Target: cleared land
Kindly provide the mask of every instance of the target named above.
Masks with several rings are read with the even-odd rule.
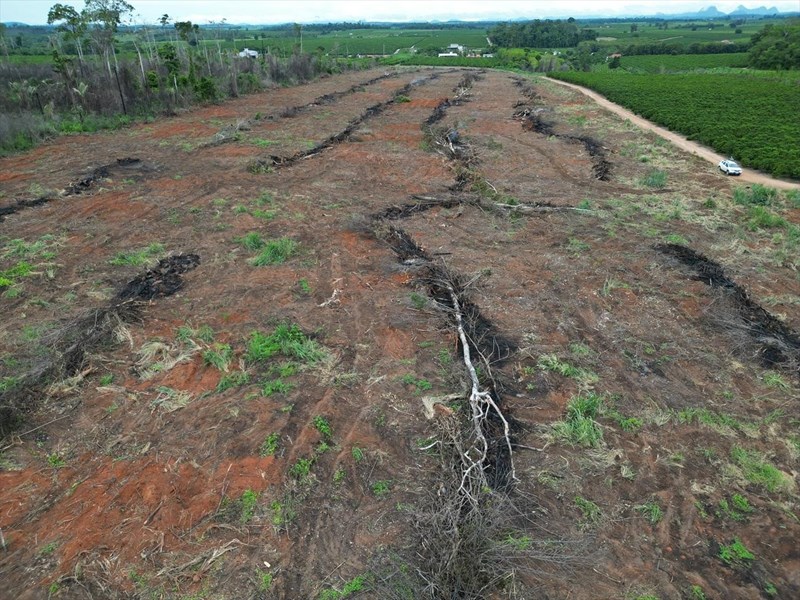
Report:
[[[799,197],[794,193],[746,189],[707,165],[554,82],[489,71],[408,69],[344,74],[294,88],[277,89],[114,133],[64,137],[25,154],[0,160],[0,269],[4,278],[0,346],[4,428],[22,420],[0,445],[0,575],[5,593],[17,598],[426,598],[506,598],[793,598],[800,594],[797,491],[800,443]],[[476,379],[487,416],[476,437],[472,410]],[[511,426],[509,440],[488,397]],[[463,470],[479,463],[482,485]],[[466,369],[464,338],[477,370]]]

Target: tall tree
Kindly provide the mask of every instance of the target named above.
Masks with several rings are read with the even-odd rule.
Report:
[[[6,38],[6,26],[4,23],[0,23],[0,46],[2,46],[7,62],[8,60],[8,50]]]
[[[87,27],[87,22],[85,14],[78,12],[73,6],[57,3],[50,8],[48,15],[48,24],[58,23],[56,30],[63,34],[65,39],[74,41],[76,46],[79,62],[83,62],[83,50],[82,43]]]
[[[293,23],[293,27],[295,34],[295,38],[299,40],[299,46],[300,52],[302,55],[303,51],[302,25],[298,23]]]
[[[751,66],[761,69],[800,69],[800,20],[793,20],[786,23],[767,25],[752,37],[749,60]]]
[[[175,22],[174,26],[180,38],[189,44],[189,45],[196,46],[198,42],[199,30],[199,25],[194,24],[190,21],[186,21],[182,22]]]
[[[105,56],[109,72],[111,73],[110,60],[112,54],[116,65],[116,56],[114,50],[114,39],[119,27],[128,16],[134,11],[134,7],[124,0],[85,0],[85,7],[81,14],[92,27],[90,32],[97,47]]]

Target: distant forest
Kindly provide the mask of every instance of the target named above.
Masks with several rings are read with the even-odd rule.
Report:
[[[520,23],[502,23],[489,30],[488,34],[496,45],[505,48],[560,48],[575,47],[582,41],[595,40],[598,34],[595,30],[580,28],[572,18],[566,21],[537,20]]]

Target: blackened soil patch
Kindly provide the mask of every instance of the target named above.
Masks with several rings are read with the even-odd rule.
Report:
[[[449,291],[443,282],[450,282],[458,298],[464,317],[467,336],[474,349],[478,351],[487,363],[502,365],[509,356],[517,349],[516,344],[502,336],[488,318],[483,315],[478,306],[469,300],[463,278],[437,265],[430,265],[428,271],[421,279],[427,286],[429,295],[440,305],[452,309],[452,302]]]
[[[524,96],[529,100],[541,100],[541,97],[530,84],[527,80],[515,76],[512,80],[515,86],[519,87],[523,96]],[[522,104],[517,104],[518,106]]]
[[[115,332],[120,326],[140,319],[142,303],[157,298],[172,295],[183,287],[182,275],[198,266],[201,258],[195,254],[172,256],[161,260],[156,267],[133,279],[122,288],[107,307],[92,310],[75,320],[53,331],[42,338],[42,342],[49,350],[47,358],[40,361],[17,381],[13,387],[0,393],[0,435],[5,435],[21,425],[25,414],[35,410],[42,398],[47,396],[47,387],[52,383],[81,374],[85,368],[87,355],[97,352],[113,341]]]
[[[118,159],[113,163],[95,168],[90,174],[75,181],[65,188],[63,195],[67,196],[72,195],[77,195],[85,192],[94,186],[94,184],[101,180],[109,177],[115,168],[128,169],[140,168],[142,164],[141,160],[137,158],[125,157],[127,158]]]
[[[525,131],[530,131],[549,136],[556,135],[552,125],[543,120],[540,115],[530,109],[524,109],[514,113],[514,117],[522,121],[522,126]]]
[[[442,200],[434,198],[419,196],[414,196],[418,202],[392,206],[379,213],[373,215],[373,219],[397,220],[410,217],[415,214],[424,212],[436,207],[445,208],[452,208],[463,203],[462,199],[454,198]]]
[[[69,184],[60,194],[51,196],[43,196],[33,199],[18,199],[11,205],[0,207],[0,222],[4,221],[7,216],[28,208],[44,205],[62,196],[78,195],[91,189],[97,182],[110,176],[115,169],[128,170],[142,169],[143,165],[141,159],[126,157],[117,160],[113,163],[95,168],[91,173]]]
[[[96,182],[109,176],[109,171],[108,166],[102,166],[93,170],[90,174],[75,181],[65,188],[64,195],[77,195],[89,190]]]
[[[382,224],[377,216],[378,236],[392,248],[401,263],[426,264],[426,271],[419,279],[426,285],[429,294],[439,305],[449,309],[454,309],[447,284],[451,286],[459,298],[461,309],[464,315],[468,338],[476,351],[490,364],[501,364],[517,349],[516,344],[502,336],[496,329],[489,319],[482,315],[480,309],[467,297],[466,288],[461,277],[443,266],[432,264],[430,254],[416,243],[406,231],[395,226]]]
[[[515,102],[513,106],[516,110],[513,114],[513,119],[521,121],[524,130],[558,138],[566,141],[583,144],[592,159],[593,164],[592,171],[595,178],[601,181],[610,181],[611,164],[606,157],[606,150],[599,141],[585,135],[560,134],[556,132],[553,124],[543,119],[542,114],[546,109],[533,107],[531,102],[541,99],[535,91],[523,78],[513,78],[514,84],[518,87],[527,100]]]
[[[447,109],[452,106],[458,106],[469,101],[469,95],[474,82],[483,79],[482,75],[484,71],[476,73],[470,72],[466,73],[458,83],[453,90],[455,94],[454,98],[442,100],[434,109],[428,119],[424,122],[423,127],[431,127],[445,117]]]
[[[768,367],[780,364],[792,364],[796,366],[800,360],[800,335],[787,326],[751,299],[746,290],[732,280],[725,272],[720,264],[687,247],[675,244],[661,244],[654,247],[658,251],[672,257],[692,269],[695,273],[694,279],[702,281],[711,287],[722,290],[736,310],[743,323],[742,327],[736,328],[747,332],[757,347],[757,353],[762,363]]]
[[[452,293],[457,297],[465,333],[473,356],[480,357],[485,366],[496,365],[501,366],[516,348],[515,344],[501,335],[492,323],[468,297],[466,280],[443,265],[433,264],[428,253],[416,243],[408,233],[394,226],[381,227],[379,222],[379,236],[390,245],[402,264],[415,264],[424,266],[424,271],[418,280],[426,286],[428,295],[453,316],[455,309]],[[489,447],[487,456],[486,477],[493,489],[506,489],[511,483],[510,477],[512,463],[506,440],[502,417],[498,414],[491,414],[491,409],[482,427]],[[484,377],[485,381],[481,382],[489,391],[496,405],[502,409],[502,403],[495,379],[491,377]]]
[[[610,178],[611,163],[607,160],[604,147],[596,140],[588,136],[571,136],[574,140],[582,142],[589,153],[593,160],[593,166],[592,170],[595,178],[601,181],[608,181]]]
[[[182,288],[184,283],[182,275],[198,266],[200,262],[200,257],[194,254],[172,256],[161,260],[156,267],[133,279],[119,292],[115,298],[118,303],[130,300],[140,300],[147,301],[155,298],[170,296]]]
[[[346,90],[323,95],[317,98],[308,105],[305,105],[309,107],[316,105],[328,105],[346,96],[357,92],[364,91],[364,88],[387,79],[400,77],[401,73],[388,73],[383,75],[375,77],[362,83],[355,84]]]
[[[39,206],[43,205],[53,200],[53,197],[43,196],[38,198],[29,200],[22,199],[18,200],[13,204],[8,206],[0,207],[0,222],[4,221],[7,216],[18,212],[27,208]]]
[[[453,89],[457,96],[461,96],[465,94],[465,91],[471,89],[474,83],[474,82],[482,80],[486,71],[482,70],[477,72],[469,71],[464,74],[462,78]]]
[[[425,125],[429,126],[433,125],[444,118],[446,115],[446,109],[451,106],[450,100],[446,98],[439,103],[434,109],[432,113],[426,120],[424,123]]]
[[[466,279],[443,265],[428,264],[426,272],[420,279],[427,287],[428,295],[453,316],[455,310],[453,293],[457,298],[462,317],[462,325],[473,357],[479,356],[482,362],[487,368],[493,365],[501,366],[516,348],[515,344],[501,335],[490,321],[481,312],[478,306],[469,299]],[[490,486],[495,490],[507,491],[511,487],[512,460],[504,427],[503,416],[495,412],[494,408],[487,406],[486,418],[481,425],[482,432],[487,442],[487,457],[485,467],[485,475]],[[503,411],[503,404],[496,378],[483,375],[480,382],[489,392],[496,406]],[[516,428],[514,420],[508,415],[504,415],[512,428],[512,433]]]
[[[610,180],[611,164],[607,159],[605,149],[601,143],[589,136],[583,135],[560,134],[556,132],[552,124],[544,121],[536,110],[526,107],[515,112],[513,116],[516,120],[521,120],[523,129],[544,135],[551,136],[568,141],[583,144],[593,161],[592,171],[595,178],[601,181],[606,181]]]
[[[387,79],[400,77],[401,73],[388,73],[351,86],[351,87],[345,90],[337,92],[333,92],[319,96],[310,103],[298,106],[288,107],[282,110],[279,116],[285,118],[291,118],[305,111],[317,106],[321,106],[333,104],[340,99],[351,94],[362,91],[366,87]],[[274,117],[267,117],[271,119]]]
[[[388,243],[401,262],[406,263],[410,261],[418,261],[429,262],[431,259],[430,255],[421,247],[417,244],[409,234],[403,230],[390,225],[383,236],[384,241]]]
[[[379,115],[387,108],[396,103],[401,96],[406,96],[414,87],[428,83],[438,78],[441,74],[435,73],[429,76],[417,79],[397,90],[389,100],[368,107],[360,116],[353,120],[341,131],[330,136],[310,149],[296,153],[287,157],[271,156],[267,159],[258,159],[248,167],[251,172],[260,172],[273,167],[283,167],[290,166],[301,160],[311,157],[337,144],[348,140],[353,133],[366,121]]]

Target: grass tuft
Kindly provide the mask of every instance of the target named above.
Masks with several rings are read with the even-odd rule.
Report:
[[[325,358],[326,353],[317,342],[307,337],[296,324],[283,323],[277,326],[273,332],[269,335],[259,332],[253,332],[248,346],[247,359],[251,362],[256,363],[265,361],[278,354],[307,363],[315,363]]]
[[[262,249],[266,244],[266,243],[258,232],[251,232],[235,240],[248,250],[255,251]]]
[[[249,373],[245,371],[239,371],[224,375],[220,380],[215,390],[218,394],[234,387],[240,387],[249,383],[250,379]]]
[[[117,266],[141,266],[150,262],[158,255],[164,252],[164,245],[159,243],[154,243],[144,248],[139,250],[127,252],[119,252],[108,262],[112,265]]]
[[[602,438],[602,432],[599,425],[595,420],[602,402],[602,396],[594,393],[576,396],[568,402],[566,419],[555,423],[552,428],[556,436],[570,444],[591,447],[598,446]]]
[[[298,248],[297,242],[289,238],[284,237],[266,242],[260,253],[249,261],[254,266],[265,266],[283,263],[296,253]]]
[[[762,456],[755,452],[747,450],[740,447],[736,446],[731,449],[731,456],[737,466],[741,469],[744,476],[750,483],[761,487],[767,491],[772,493],[782,491],[786,491],[790,488],[791,484],[786,475],[784,474]]]
[[[746,567],[750,565],[755,558],[755,556],[737,537],[730,545],[720,545],[719,555],[720,559],[727,565],[733,567]]]
[[[233,356],[233,351],[230,345],[218,343],[203,352],[202,356],[206,364],[216,367],[219,370],[227,373]]]
[[[754,184],[749,188],[738,187],[733,191],[733,199],[736,204],[745,205],[756,205],[765,206],[773,204],[777,198],[777,190],[758,184]]]
[[[655,169],[654,169],[641,179],[641,183],[642,185],[656,189],[663,189],[666,185],[667,176],[665,172]]]

